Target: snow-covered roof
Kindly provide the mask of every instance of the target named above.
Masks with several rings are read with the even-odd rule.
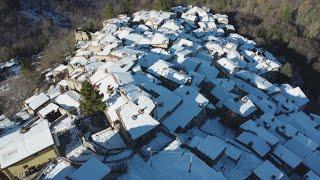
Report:
[[[83,66],[87,64],[88,62],[88,60],[83,56],[76,56],[72,58],[69,63],[70,65],[75,66],[81,65]]]
[[[160,85],[153,83],[143,83],[145,84],[141,84],[141,87],[148,92],[155,98],[155,102],[157,105],[156,109],[155,110],[155,117],[157,120],[161,120],[165,117],[167,116],[174,111],[177,106],[182,103],[182,98],[166,88]]]
[[[33,110],[36,110],[47,102],[49,101],[49,97],[45,94],[43,93],[39,93],[41,94],[35,95],[26,100],[25,103],[26,104]]]
[[[129,99],[132,101],[136,101],[141,96],[152,96],[150,95],[139,87],[133,84],[127,84],[127,85],[120,87],[120,91]]]
[[[122,70],[126,72],[130,70],[135,64],[135,62],[137,58],[132,57],[128,56],[126,57],[121,58],[118,62],[117,60],[117,62]]]
[[[63,109],[69,109],[73,107],[78,108],[80,107],[80,103],[81,95],[75,91],[74,90],[70,90],[60,95],[56,98],[54,99],[55,103],[59,104]]]
[[[212,89],[210,93],[216,97],[218,99],[222,101],[225,101],[229,99],[234,99],[238,96],[236,95],[231,92],[230,92],[225,88],[221,86],[219,85],[221,84],[218,85]]]
[[[111,171],[110,167],[108,165],[104,164],[100,161],[94,157],[93,157],[85,163],[78,169],[73,172],[69,177],[73,180],[77,180],[88,179],[96,180],[101,179],[110,173]]]
[[[214,78],[216,79],[212,79],[211,81],[214,85],[223,87],[225,90],[230,91],[235,88],[235,84],[236,85],[234,81],[230,79],[224,78]]]
[[[258,88],[265,91],[269,94],[273,94],[273,93],[281,91],[280,90],[280,88],[279,88],[268,81],[260,76],[249,71],[243,70],[241,70],[236,73],[236,76],[244,80],[245,81],[247,81]]]
[[[183,62],[179,63],[181,62],[178,62],[180,66],[182,66],[183,69],[187,71],[196,71],[198,69],[200,64],[201,64],[201,60],[197,59],[199,58],[189,57],[191,58],[187,58],[183,59]]]
[[[265,113],[270,113],[275,114],[276,110],[276,104],[269,100],[265,98],[259,97],[254,96],[256,95],[250,94],[248,96],[251,101],[262,111]]]
[[[205,46],[205,47],[213,53],[219,53],[217,54],[222,55],[224,53],[222,48],[221,45],[218,44],[214,42],[210,41],[206,43]]]
[[[127,45],[131,45],[135,43],[136,44],[138,44],[144,37],[143,35],[135,33],[131,33],[129,34],[124,38],[126,46]]]
[[[154,119],[153,117],[146,113],[135,104],[131,101],[130,101],[120,107],[118,111],[118,113],[125,129],[128,131],[132,139],[135,140],[152,130],[157,126],[159,125],[159,122]]]
[[[116,80],[112,73],[110,74],[104,78],[96,83],[96,85],[98,88],[99,92],[103,94],[104,95],[103,100],[104,101],[105,101],[111,97],[116,91],[118,89],[119,85]]]
[[[113,35],[108,33],[106,34],[104,34],[104,36],[100,41],[100,43],[105,44],[109,44],[119,41],[119,39]]]
[[[213,160],[217,160],[220,155],[223,154],[227,147],[226,143],[222,140],[219,138],[215,136],[207,136],[207,137],[199,141],[197,139],[198,143],[193,143],[193,145],[197,144],[195,147],[196,149],[204,154],[208,157]]]
[[[174,112],[173,113],[163,120],[162,124],[169,129],[169,130],[174,131],[178,128],[184,128],[195,118],[200,114],[202,110],[204,110],[209,102],[202,94],[198,92],[197,88],[188,86],[182,86],[177,89],[173,92],[182,98],[182,102]]]
[[[282,89],[282,94],[285,96],[294,103],[297,107],[301,107],[308,103],[309,101],[309,100],[300,88],[301,87],[297,87],[295,88],[288,88]]]
[[[102,70],[97,70],[89,79],[89,81],[93,84],[95,84],[103,79],[109,75],[106,71]]]
[[[271,149],[267,142],[260,137],[250,132],[247,132],[245,131],[243,132],[235,139],[245,145],[251,149],[261,157],[264,157]]]
[[[297,113],[292,113],[287,116],[288,115],[282,115],[277,117],[279,118],[285,122],[292,125],[300,131],[311,138],[311,139],[319,144],[320,144],[320,131],[317,129],[316,129],[319,125],[316,121],[312,120],[308,115],[303,112],[295,112]]]
[[[14,127],[15,127],[16,123],[8,118],[4,115],[0,115],[0,129],[3,130],[10,129]]]
[[[279,134],[281,137],[290,138],[292,137],[298,132],[296,128],[293,126],[285,122],[284,122],[277,118],[272,115],[273,114],[266,113],[254,121],[258,123],[261,125],[262,125],[270,131],[275,135]]]
[[[204,81],[205,80],[205,76],[204,76],[201,74],[193,71],[189,71],[188,74],[191,76],[192,80],[190,87],[191,86],[193,86],[199,88]]]
[[[131,28],[127,27],[124,27],[120,28],[117,32],[113,33],[120,39],[123,39],[127,36],[133,31],[135,31]]]
[[[297,108],[296,105],[291,102],[283,95],[279,93],[280,94],[276,94],[271,97],[272,100],[276,103],[277,103],[276,113],[286,113],[293,112],[298,109]]]
[[[319,175],[320,173],[320,165],[319,167],[320,162],[320,158],[316,151],[318,144],[311,139],[300,133],[298,133],[290,139],[283,144],[283,145],[295,154],[301,158],[302,158],[303,162],[304,165],[314,172]]]
[[[162,76],[163,77],[168,79],[174,82],[182,85],[187,83],[187,82],[191,81],[191,77],[183,73],[181,73],[177,71],[174,69],[172,69],[173,65],[167,62],[162,60],[158,60],[158,61],[154,63],[151,67],[149,67],[147,71],[152,74],[158,77]]]
[[[214,65],[210,65],[209,63],[202,62],[197,71],[199,73],[205,76],[208,81],[217,77],[219,73],[219,71]]]
[[[148,96],[142,95],[140,96],[139,96],[137,100],[136,99],[137,105],[140,107],[138,108],[144,109],[144,112],[151,114],[154,110],[156,107],[156,105],[152,98]]]
[[[152,173],[158,177],[162,177],[162,179],[183,179],[187,180],[198,179],[213,179],[222,180],[226,179],[222,174],[217,172],[206,164],[200,159],[189,151],[185,151],[179,147],[177,141],[174,141],[167,147],[162,151],[152,156],[149,160],[147,165],[149,168],[152,160],[152,170],[154,170],[149,173]],[[188,170],[191,161],[192,157],[192,164],[189,172]]]
[[[52,133],[61,133],[66,132],[66,131],[71,129],[71,128],[75,127],[74,122],[76,117],[74,116],[69,116],[63,117],[62,115],[62,119],[60,119],[51,125],[53,126],[49,127],[51,128]]]
[[[257,168],[252,172],[259,178],[262,179],[276,179],[278,180],[284,178],[284,173],[271,163],[270,161],[266,160]]]
[[[302,163],[302,159],[296,155],[288,149],[282,145],[280,144],[279,143],[273,151],[272,154],[274,155],[282,161],[286,163],[287,165],[293,169],[294,169]]]
[[[113,122],[114,122],[120,119],[119,118],[118,113],[117,115],[116,110],[129,101],[128,100],[126,97],[116,94],[110,98],[108,98],[106,103],[108,107],[107,110],[107,115],[109,120]]]
[[[142,55],[142,51],[140,51],[131,47],[125,46],[127,47],[120,47],[116,49],[114,49],[111,53],[111,55],[121,58],[128,56],[134,57],[137,58],[141,53]]]
[[[62,72],[66,70],[67,70],[67,66],[62,64],[61,64],[52,70],[54,71],[52,72],[58,73]]]
[[[68,84],[66,83],[68,83],[67,80],[64,79],[60,81],[56,84],[63,87],[67,87]]]
[[[43,118],[47,117],[45,116],[52,112],[57,112],[59,108],[59,106],[53,103],[51,103],[49,104],[43,108],[38,112],[39,116],[40,114],[42,118]]]
[[[279,63],[275,57],[270,53],[266,51],[263,54],[265,55],[262,55],[262,53],[252,51],[253,48],[254,50],[255,43],[249,40],[244,41],[246,42],[239,48],[243,51],[240,51],[241,55],[243,55],[246,59],[248,61],[248,68],[252,71],[257,73],[258,74],[263,74],[269,71],[277,71],[281,67],[281,63]]]
[[[269,95],[264,92],[263,91],[240,79],[233,77],[230,79],[233,80],[235,83],[237,85],[235,86],[239,88],[245,92],[249,94],[251,94],[257,97],[262,97],[260,98],[268,99],[269,97]]]
[[[47,95],[48,95],[50,99],[54,99],[56,97],[61,94],[59,86],[51,85],[47,91]],[[66,84],[62,84],[67,82],[62,82],[66,80],[63,80],[58,83],[57,84],[65,87],[68,85]]]
[[[312,171],[311,170],[307,172],[304,176],[305,179],[308,180],[320,180],[320,176],[319,176]]]
[[[126,146],[121,137],[118,131],[114,129],[109,128],[102,131],[96,133],[92,135],[91,136],[93,141],[103,147],[109,149],[125,148]]]
[[[12,116],[12,119],[17,120],[25,121],[31,118],[31,115],[25,110],[27,109],[22,109],[22,110]]]
[[[162,34],[158,33],[156,33],[152,38],[150,44],[153,46],[163,46],[161,45],[167,46],[169,43],[169,38]]]
[[[257,109],[253,102],[251,100],[248,96],[244,96],[237,101],[233,99],[227,99],[224,103],[223,101],[224,106],[225,106],[230,110],[238,114],[243,117],[246,117],[250,115],[256,111]]]
[[[169,20],[167,21],[160,27],[165,28],[172,30],[176,30],[175,31],[179,30],[183,28],[182,26],[174,22],[176,21],[172,20]]]
[[[44,172],[42,177],[45,179],[50,179],[55,180],[64,179],[68,176],[72,174],[76,169],[75,168],[71,166],[71,164],[63,159],[58,159],[57,162],[50,164],[48,168],[46,168]]]
[[[84,75],[84,69],[80,67],[75,69],[70,73],[69,74],[69,79],[71,79],[75,80],[80,79],[78,78]]]
[[[91,72],[93,73],[95,71],[104,64],[104,62],[96,61],[91,61],[93,62],[90,62],[86,65],[85,65],[84,69],[86,70],[84,71]]]
[[[267,130],[262,126],[261,126],[254,121],[252,120],[248,120],[239,127],[242,129],[242,130],[255,133],[256,135],[265,140],[269,144],[273,146],[277,144],[279,141],[279,139]]]
[[[222,58],[218,60],[217,63],[219,65],[221,65],[219,66],[227,72],[227,73],[232,74],[240,67],[235,63],[229,59],[227,58]]]
[[[227,147],[225,152],[226,156],[235,161],[238,161],[240,158],[242,154],[241,150],[236,147],[230,143],[227,143]]]
[[[118,84],[121,86],[128,84],[134,81],[133,77],[131,73],[132,72],[117,72],[113,73],[113,74]]]
[[[0,138],[1,143],[0,146],[0,162],[1,170],[16,163],[44,149],[54,145],[54,143],[49,127],[48,120],[38,120],[30,126],[30,129],[24,133],[20,132],[20,129],[16,129],[15,131]]]
[[[317,149],[318,143],[311,139],[307,136],[300,132],[298,132],[290,139],[286,141],[283,145],[284,145],[289,149],[293,151],[294,151],[294,153],[300,157],[302,156],[303,157],[312,151],[314,151]],[[295,147],[295,149],[292,148]]]

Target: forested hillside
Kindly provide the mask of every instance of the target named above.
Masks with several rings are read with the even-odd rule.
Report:
[[[12,58],[18,58],[22,62],[23,76],[19,76],[1,83],[6,83],[18,88],[21,92],[11,93],[0,93],[0,110],[5,111],[20,103],[20,96],[30,95],[42,81],[38,78],[39,72],[59,62],[63,61],[65,56],[72,54],[74,41],[74,28],[79,27],[92,31],[101,28],[103,19],[119,13],[130,13],[142,9],[166,9],[173,5],[185,5],[190,4],[208,7],[218,13],[227,13],[239,33],[251,38],[274,53],[280,58],[291,64],[293,68],[293,83],[302,86],[313,102],[317,102],[320,92],[320,84],[316,83],[320,78],[320,3],[316,0],[197,0],[128,0],[55,0],[0,0],[0,61],[6,61]],[[41,52],[41,59],[37,61],[33,56]]]
[[[101,15],[104,7],[104,2],[95,0],[50,0],[46,1],[38,0],[0,0],[0,63],[15,58],[20,62],[21,73],[13,77],[7,78],[2,74],[0,74],[0,114],[6,112],[10,114],[20,107],[23,99],[28,96],[32,95],[41,84],[41,80],[40,72],[57,63],[61,63],[67,55],[71,54],[74,49],[74,29],[80,26],[87,27],[92,23],[97,29],[102,23],[103,19]]]

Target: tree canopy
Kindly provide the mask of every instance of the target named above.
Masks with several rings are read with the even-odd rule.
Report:
[[[158,10],[169,11],[173,6],[174,5],[173,0],[156,0],[155,4],[155,8]]]
[[[122,1],[123,13],[124,13],[128,15],[131,15],[133,12],[133,4],[132,0],[124,0]]]
[[[290,64],[288,63],[286,63],[281,69],[281,73],[285,75],[290,78],[291,78],[292,74],[292,68]]]
[[[88,82],[86,81],[82,83],[82,88],[80,94],[82,95],[82,99],[80,102],[80,109],[82,114],[86,116],[89,116],[94,114],[95,112],[102,111],[106,108],[106,104],[103,102],[102,101],[103,95],[100,95],[98,91],[94,89],[94,87]]]
[[[113,18],[115,15],[114,9],[112,4],[109,2],[107,2],[105,6],[104,13],[104,18],[107,19]]]

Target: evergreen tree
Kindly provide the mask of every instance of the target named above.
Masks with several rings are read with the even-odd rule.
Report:
[[[105,8],[105,10],[104,15],[105,19],[109,19],[114,17],[115,15],[114,11],[113,6],[110,2],[107,2]]]
[[[291,78],[292,74],[292,68],[290,64],[291,63],[286,63],[281,69],[281,73],[287,76],[287,77]]]
[[[82,114],[86,116],[89,116],[96,112],[101,111],[102,111],[106,108],[106,104],[103,102],[102,101],[103,95],[100,95],[98,91],[94,89],[92,85],[88,82],[86,81],[82,83],[82,88],[80,94],[82,95],[82,99],[80,102],[80,109]]]
[[[173,6],[173,0],[156,0],[155,5],[156,10],[158,10],[169,11]]]

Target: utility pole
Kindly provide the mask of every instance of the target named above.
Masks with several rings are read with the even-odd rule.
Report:
[[[155,104],[155,108],[154,113],[155,119],[157,119],[157,113],[158,105],[156,101],[154,99]]]
[[[149,151],[149,155],[151,167],[152,165],[152,148],[150,146],[147,150]]]
[[[191,152],[190,162],[188,172],[190,173],[191,172],[192,160],[192,154]]]

